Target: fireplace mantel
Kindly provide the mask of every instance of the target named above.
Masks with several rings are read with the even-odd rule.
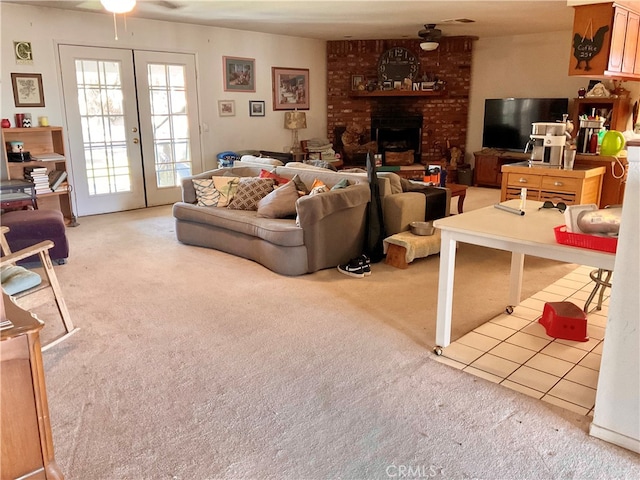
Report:
[[[364,98],[369,97],[435,97],[444,96],[445,92],[441,90],[435,91],[420,91],[398,90],[376,90],[372,92],[366,91],[353,91],[348,95],[351,97],[360,97]]]

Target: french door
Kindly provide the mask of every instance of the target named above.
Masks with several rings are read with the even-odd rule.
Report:
[[[202,170],[197,106],[195,60],[193,55],[121,49],[59,45],[65,111],[68,128],[70,164],[73,175],[77,214],[81,216],[119,211],[172,203],[180,199],[180,178]]]

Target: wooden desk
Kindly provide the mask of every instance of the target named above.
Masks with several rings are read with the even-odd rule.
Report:
[[[11,320],[14,326],[1,332],[0,343],[0,359],[2,374],[2,380],[0,388],[0,402],[2,406],[0,417],[1,452],[0,469],[3,479],[26,478],[33,479],[62,480],[63,476],[54,459],[53,442],[50,423],[39,334],[44,325],[41,321],[16,305],[4,292],[0,318]]]
[[[441,240],[437,310],[436,343],[435,351],[439,354],[442,348],[450,344],[453,299],[453,289],[457,241],[512,252],[509,294],[507,305],[516,306],[520,302],[524,260],[524,256],[528,255],[560,261],[610,270],[614,268],[615,254],[558,244],[555,239],[553,228],[564,223],[564,216],[556,209],[538,209],[543,203],[531,200],[526,203],[526,212],[524,217],[497,209],[492,206],[436,220],[433,225],[441,230]],[[513,208],[519,208],[519,200],[511,200],[503,203]]]

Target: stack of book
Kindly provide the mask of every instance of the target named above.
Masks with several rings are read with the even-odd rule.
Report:
[[[42,194],[51,193],[51,189],[49,185],[49,179],[46,167],[25,167],[24,170],[24,178],[28,181],[34,183],[35,187],[36,194]]]
[[[68,190],[68,183],[63,183],[67,178],[67,172],[63,170],[54,170],[48,173],[48,177],[50,190],[54,192],[64,191]]]

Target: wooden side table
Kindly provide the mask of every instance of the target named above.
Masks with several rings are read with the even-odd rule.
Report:
[[[3,293],[3,300],[0,313],[0,320],[8,319],[13,323],[12,327],[0,332],[0,358],[2,374],[2,380],[0,388],[0,402],[2,406],[0,417],[0,469],[3,479],[31,478],[35,479],[60,480],[64,478],[54,458],[53,443],[49,415],[39,334],[44,325],[39,319],[16,305],[9,296]]]
[[[447,183],[445,186],[450,189],[452,198],[459,197],[458,202],[457,209],[459,214],[463,213],[463,208],[464,200],[466,196],[466,191],[468,187],[467,185],[456,184],[454,183]]]

